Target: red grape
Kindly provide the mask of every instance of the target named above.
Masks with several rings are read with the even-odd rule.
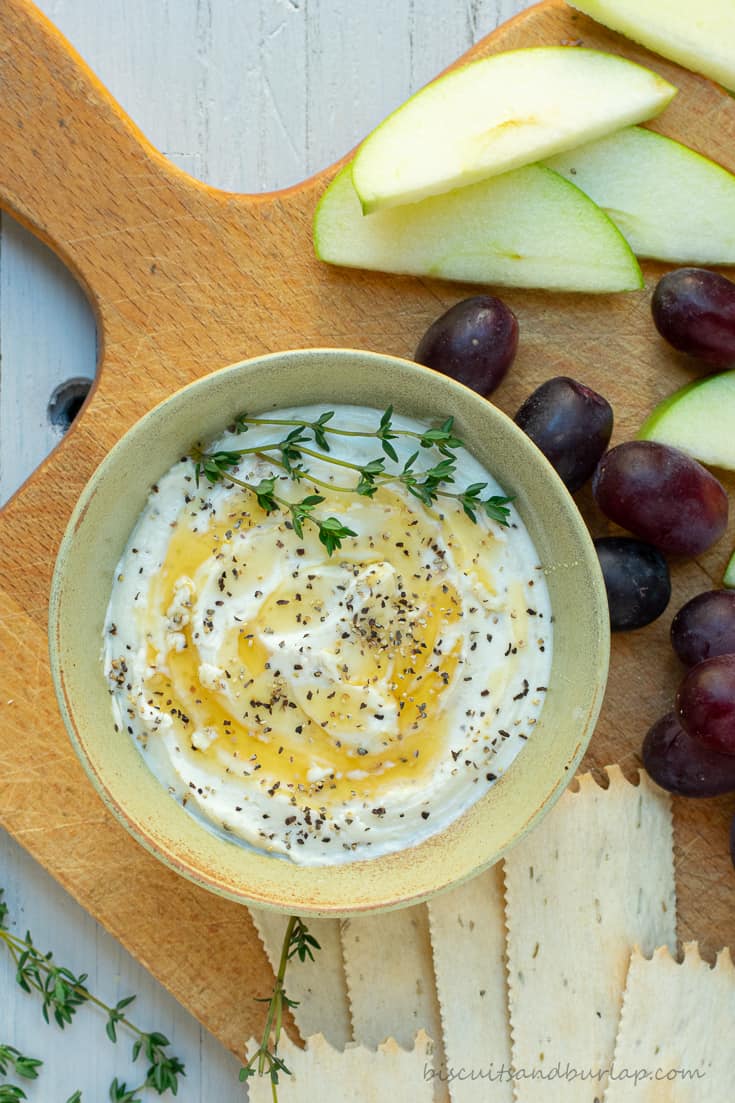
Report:
[[[617,446],[603,456],[593,478],[593,493],[600,509],[613,521],[668,553],[695,556],[710,547],[725,531],[728,514],[728,498],[723,486],[698,462],[677,449],[653,441],[630,441]]]
[[[676,654],[685,665],[690,666],[716,656],[735,653],[735,591],[717,590],[699,594],[684,605],[674,617],[671,627],[671,641]]]
[[[491,296],[476,296],[457,303],[434,321],[421,339],[414,356],[417,362],[451,377],[481,394],[486,396],[496,389],[506,374],[515,357],[518,343],[518,323],[515,315],[502,300]]]
[[[695,268],[682,268],[669,273],[660,280],[654,292],[651,305],[654,322],[659,332],[674,348],[694,356],[716,367],[726,367],[735,362],[735,283],[713,271]]]
[[[607,593],[611,627],[612,631],[629,630],[640,628],[655,620],[666,608],[671,594],[671,586],[668,567],[663,555],[649,544],[627,537],[605,537],[594,541],[602,570]]]
[[[682,728],[674,712],[670,712],[656,722],[646,735],[642,750],[643,763],[650,776],[660,786],[670,792],[689,797],[710,797],[735,790],[735,756],[716,753],[689,736]]]
[[[676,695],[676,708],[679,721],[687,733],[712,751],[735,756],[735,655],[721,655],[704,661],[689,670],[682,682]]]
[[[548,380],[529,396],[517,412],[515,420],[550,462],[572,493],[579,489],[590,477],[609,443],[613,426],[613,411],[608,402],[593,390],[567,377],[557,377]]]

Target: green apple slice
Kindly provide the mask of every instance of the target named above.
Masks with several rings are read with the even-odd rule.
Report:
[[[653,0],[568,0],[571,5],[608,27],[693,71],[701,73],[731,89],[735,89],[735,3],[731,0]]]
[[[735,551],[734,551],[727,565],[723,578],[723,587],[730,589],[735,589]]]
[[[355,157],[353,181],[365,213],[426,198],[526,165],[660,113],[677,91],[659,75],[621,57],[589,49],[570,47],[537,47],[501,53],[450,72],[417,93],[368,136]]]
[[[627,243],[608,217],[581,191],[553,171],[534,165],[418,203],[363,216],[348,164],[336,177],[321,199],[315,215],[314,240],[317,257],[332,264],[385,271],[499,285],[596,292],[632,290],[642,286],[641,271]]]
[[[637,256],[685,264],[735,264],[735,175],[680,143],[643,128],[631,127],[545,161],[546,165],[564,176],[588,194],[612,219],[626,238]]]
[[[735,470],[735,371],[727,371],[698,380],[682,388],[661,403],[644,423],[638,435],[640,439],[652,440],[679,448],[705,464]]]

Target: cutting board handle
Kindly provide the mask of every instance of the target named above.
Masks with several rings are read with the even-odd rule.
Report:
[[[200,185],[170,163],[150,145],[66,39],[29,0],[1,0],[0,15],[0,207],[6,209],[57,252],[86,289],[99,314],[100,298],[121,295],[120,278],[140,256],[140,237],[129,232],[164,218],[170,223],[177,213],[172,207],[171,192],[180,197]],[[133,264],[138,295],[150,265]]]

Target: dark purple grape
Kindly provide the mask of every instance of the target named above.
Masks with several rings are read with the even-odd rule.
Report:
[[[599,559],[607,592],[611,629],[617,631],[638,629],[652,622],[665,610],[672,592],[668,567],[662,554],[649,544],[627,537],[606,537],[597,539],[594,543]]]
[[[496,389],[506,374],[515,357],[518,343],[518,322],[515,315],[502,300],[491,296],[476,296],[457,303],[434,321],[422,338],[413,357],[417,362],[449,376],[486,397]]]
[[[699,594],[684,605],[674,617],[671,627],[671,641],[676,654],[685,665],[692,666],[709,658],[727,654],[735,654],[735,591],[717,590]]]
[[[706,747],[719,753],[735,756],[735,655],[722,655],[704,661],[689,670],[679,687],[676,698],[676,708],[678,719],[687,733]]]
[[[669,792],[689,797],[710,797],[735,791],[735,756],[716,753],[690,737],[682,728],[674,712],[670,712],[655,723],[646,735],[642,750],[643,763],[650,776],[660,786]]]
[[[706,550],[722,536],[727,525],[728,501],[726,492],[717,479],[696,461],[677,449],[653,441],[630,441],[617,446],[604,455],[593,477],[592,490],[598,506],[613,521],[668,553],[693,557]]]
[[[654,322],[661,336],[676,349],[696,357],[716,367],[726,367],[735,362],[735,283],[713,271],[697,268],[682,268],[669,273],[660,280],[654,292],[651,305]]]
[[[579,489],[592,475],[610,440],[613,426],[613,412],[609,403],[595,391],[567,377],[556,377],[545,382],[527,398],[515,416],[515,420],[550,462],[572,493]]]

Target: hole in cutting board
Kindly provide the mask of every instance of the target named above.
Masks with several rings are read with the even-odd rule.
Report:
[[[85,378],[73,378],[59,385],[53,392],[48,404],[48,418],[52,427],[62,434],[67,431],[83,406],[92,384],[92,380]]]
[[[89,388],[96,372],[97,337],[94,317],[86,296],[64,264],[48,248],[5,213],[0,224],[2,259],[0,266],[0,505],[7,500],[59,441],[80,406],[81,387]],[[63,394],[63,387],[74,384],[74,393]],[[57,399],[52,418],[49,399]]]

